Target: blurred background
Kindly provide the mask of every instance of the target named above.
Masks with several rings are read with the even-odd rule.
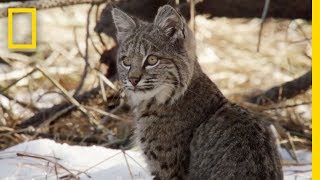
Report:
[[[186,19],[196,36],[198,60],[206,73],[230,100],[250,109],[261,116],[263,120],[270,125],[280,147],[290,156],[292,160],[283,160],[284,165],[301,163],[297,154],[301,150],[311,152],[311,64],[312,60],[311,33],[311,0],[276,0],[272,1],[238,0],[189,0],[115,0],[111,1],[105,0],[59,0],[49,1],[40,0],[36,1],[12,1],[0,4],[0,151],[19,143],[36,139],[47,138],[60,142],[79,145],[96,145],[119,149],[132,149],[132,131],[133,123],[132,114],[118,83],[115,65],[117,43],[114,39],[115,31],[110,12],[112,7],[117,7],[136,17],[151,22],[159,6],[170,4],[177,8]],[[7,7],[37,7],[37,48],[29,50],[7,48]],[[31,19],[29,14],[15,14],[13,20],[14,43],[29,43],[31,35]]]

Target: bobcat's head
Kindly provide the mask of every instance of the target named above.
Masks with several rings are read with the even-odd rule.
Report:
[[[112,11],[113,18],[117,31],[117,37],[119,45],[117,65],[120,79],[122,83],[123,87],[131,105],[139,104],[140,102],[154,98],[158,104],[172,103],[184,93],[189,84],[193,74],[195,57],[195,42],[193,34],[188,27],[184,18],[171,6],[166,5],[159,8],[157,15],[152,23],[148,23],[131,17],[119,9],[114,8]]]

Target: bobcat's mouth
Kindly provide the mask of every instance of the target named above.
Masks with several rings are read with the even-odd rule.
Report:
[[[136,86],[138,87],[134,87],[133,90],[134,91],[149,91],[154,89],[154,86],[141,86],[143,87]]]
[[[163,104],[168,101],[167,100],[172,98],[174,90],[174,88],[166,85],[157,84],[157,85],[148,86],[144,86],[128,87],[126,93],[130,100],[130,104],[136,105],[143,101],[147,101],[153,98],[155,98],[157,104]]]
[[[156,88],[155,87],[154,85],[145,85],[143,86],[135,86],[127,87],[127,89],[131,91],[136,92],[142,91],[143,92],[150,91]]]

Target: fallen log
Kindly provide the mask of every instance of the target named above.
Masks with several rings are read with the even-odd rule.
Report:
[[[174,1],[162,0],[121,0],[106,6],[101,14],[100,19],[96,25],[95,30],[98,33],[104,33],[109,36],[115,37],[115,28],[112,21],[111,12],[112,8],[115,7],[122,9],[130,15],[146,21],[152,21],[159,7],[169,3],[177,8],[186,19],[190,20],[190,8],[189,3],[181,0],[179,5],[174,5]],[[248,18],[261,17],[265,5],[265,1],[247,0],[204,0],[197,3],[195,7],[197,14],[206,14],[211,16],[209,17],[239,17]],[[274,0],[270,2],[267,14],[267,17],[282,18],[294,19],[301,18],[311,20],[312,18],[312,0]]]
[[[292,98],[306,91],[311,87],[312,83],[312,70],[309,70],[308,72],[293,80],[271,88],[260,94],[249,98],[249,102],[261,105],[269,105],[273,103],[276,103],[283,100]]]
[[[72,111],[73,111],[78,108],[77,107],[72,105],[70,102],[62,102],[62,103],[55,105],[52,107],[44,109],[37,113],[33,116],[25,120],[19,124],[17,124],[17,128],[22,129],[22,128],[26,128],[30,126],[37,127],[49,120],[49,118],[50,118],[54,117],[55,118],[50,120],[53,121],[57,119],[67,115]],[[100,90],[101,89],[97,87],[90,90],[82,94],[75,97],[76,100],[81,104],[85,102],[98,95],[99,95]]]

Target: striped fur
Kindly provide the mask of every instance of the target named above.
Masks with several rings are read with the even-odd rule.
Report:
[[[150,169],[156,179],[166,180],[177,179],[189,180],[222,179],[282,179],[280,161],[275,147],[274,140],[267,127],[263,125],[257,116],[240,107],[229,102],[222,94],[216,86],[202,71],[196,59],[194,37],[183,18],[171,7],[167,5],[159,9],[154,21],[149,23],[134,19],[117,9],[112,12],[118,35],[117,38],[120,43],[118,55],[118,71],[123,87],[136,116],[136,138],[144,153]],[[147,60],[150,55],[157,57],[158,62],[151,66]],[[131,78],[140,79],[137,84],[129,82]]]

